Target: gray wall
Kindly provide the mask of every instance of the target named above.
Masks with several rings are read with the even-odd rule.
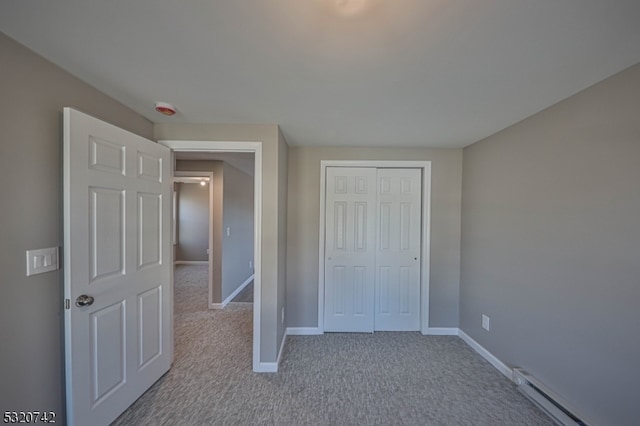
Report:
[[[31,410],[54,411],[58,414],[57,423],[63,423],[63,345],[62,322],[62,271],[56,271],[30,277],[25,277],[25,250],[62,245],[62,188],[61,161],[62,107],[71,106],[103,120],[148,138],[152,137],[152,124],[144,118],[13,41],[0,32],[0,91],[2,99],[0,106],[0,179],[7,184],[3,185],[3,202],[0,211],[0,269],[1,273],[0,290],[0,379],[0,412],[7,410]]]
[[[243,283],[253,274],[253,268],[249,268],[249,261],[253,262],[254,202],[253,177],[235,168],[227,163],[223,163],[223,228],[222,269],[222,301],[227,298]],[[230,236],[226,235],[226,227],[230,227]]]
[[[289,327],[318,327],[318,268],[320,197],[320,160],[428,160],[432,162],[431,256],[430,287],[430,327],[458,327],[459,270],[460,260],[460,226],[462,155],[462,149],[409,149],[290,147],[289,152],[289,184],[287,266],[287,307]]]
[[[208,256],[207,251],[209,244],[209,185],[203,186],[198,183],[179,183],[177,194],[177,239],[175,248],[177,261],[208,261]]]
[[[640,65],[637,65],[464,150],[464,159],[460,323],[461,329],[509,366],[523,366],[562,396],[581,413],[598,425],[637,425],[640,375],[640,170]],[[492,329],[489,333],[480,328],[482,312],[490,316]]]
[[[289,148],[285,138],[279,128],[277,135],[278,147],[278,231],[278,300],[277,321],[278,327],[277,331],[278,341],[282,341],[285,337],[287,316],[287,275],[288,251],[287,242],[288,202],[288,162]]]
[[[277,125],[192,124],[155,124],[154,129],[155,139],[218,141],[261,141],[263,148],[262,168],[263,172],[262,193],[262,258],[261,339],[261,362],[275,362],[282,340],[278,324],[279,311],[284,306],[282,298],[278,294],[279,289],[283,288],[284,283],[279,281],[287,278],[280,272],[285,249],[281,243],[287,231],[281,224],[278,214],[287,214],[282,209],[282,197],[287,195],[282,190],[282,184],[279,180],[283,172],[282,168],[287,169],[287,163],[280,161],[281,151],[287,148],[286,142],[279,143],[279,130]]]

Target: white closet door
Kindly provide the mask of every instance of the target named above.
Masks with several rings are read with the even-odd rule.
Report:
[[[350,168],[328,167],[326,175],[326,200],[325,289],[325,301],[324,305],[325,331],[332,332],[372,332],[374,327],[373,310],[374,305],[375,251],[376,177],[376,168]]]
[[[377,169],[377,221],[378,225],[376,254],[375,301],[375,331],[420,331],[420,282],[421,210],[421,169]]]

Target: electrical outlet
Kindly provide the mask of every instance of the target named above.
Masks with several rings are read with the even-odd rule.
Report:
[[[283,307],[281,311],[281,323],[284,324],[285,314],[285,308]]]
[[[483,314],[482,315],[482,328],[488,331],[490,331],[490,319],[487,315]]]
[[[252,269],[253,267],[253,262],[251,259],[249,262],[249,269]]]

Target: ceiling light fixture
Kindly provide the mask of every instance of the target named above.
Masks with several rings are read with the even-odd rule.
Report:
[[[176,108],[171,105],[171,104],[163,102],[157,102],[155,106],[155,110],[160,113],[167,116],[173,116],[176,112]]]
[[[366,0],[332,0],[338,13],[345,16],[352,16],[358,14],[362,12],[366,9],[368,1]]]

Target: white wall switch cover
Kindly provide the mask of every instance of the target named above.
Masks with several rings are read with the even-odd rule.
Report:
[[[26,275],[29,276],[56,270],[59,269],[59,257],[58,255],[59,251],[58,247],[33,250],[26,250]]]
[[[226,227],[226,234],[228,238],[230,235],[230,227]]]
[[[487,315],[483,314],[482,315],[482,328],[483,328],[488,331],[490,331],[490,319]]]

